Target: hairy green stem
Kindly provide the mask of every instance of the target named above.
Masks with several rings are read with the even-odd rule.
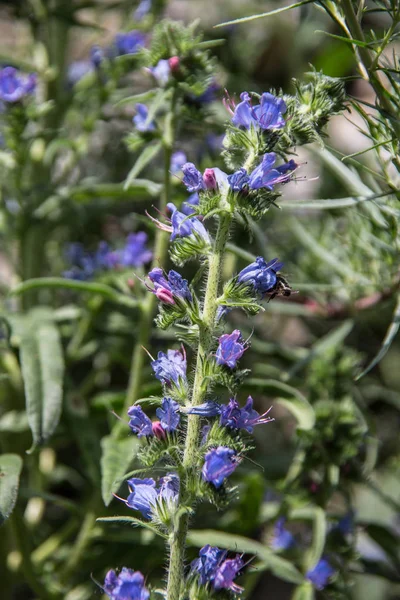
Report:
[[[203,365],[212,348],[217,308],[217,300],[223,260],[231,222],[231,214],[221,215],[213,251],[209,259],[209,267],[202,316],[202,323],[199,328],[199,341],[194,382],[191,403],[194,406],[201,404],[204,400],[207,392],[207,386],[205,382]],[[189,517],[185,514],[180,516],[170,537],[170,554],[167,589],[167,600],[179,600],[182,583],[184,579],[184,560],[187,530]],[[197,458],[200,433],[200,418],[189,414],[183,461],[183,467],[188,471],[193,469]],[[181,488],[185,483],[181,481]],[[185,491],[181,489],[181,494]]]

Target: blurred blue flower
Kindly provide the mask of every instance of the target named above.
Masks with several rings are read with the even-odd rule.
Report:
[[[313,586],[318,590],[324,589],[329,582],[329,579],[335,574],[335,570],[325,558],[321,558],[318,562],[313,569],[308,570],[305,576],[308,580],[312,582]]]
[[[295,540],[292,534],[287,530],[285,526],[286,520],[284,517],[280,517],[275,524],[271,541],[271,546],[273,550],[277,551],[286,550],[290,548],[295,544]]]
[[[126,33],[118,33],[115,37],[114,42],[117,53],[120,56],[130,54],[135,54],[144,46],[146,38],[145,34],[137,30],[133,30]]]
[[[248,129],[252,126],[266,130],[271,129],[278,129],[284,127],[285,121],[282,115],[286,112],[286,104],[282,98],[278,98],[269,93],[262,94],[259,104],[252,106],[252,101],[250,96],[247,92],[243,92],[240,96],[241,102],[234,107],[232,119],[233,124],[237,127],[241,127]]]
[[[156,128],[154,121],[148,120],[148,107],[144,104],[138,102],[135,106],[136,114],[132,119],[135,126],[138,131],[143,132],[150,132],[155,130]]]
[[[112,600],[149,600],[150,594],[144,584],[144,577],[141,572],[132,570],[124,567],[118,575],[113,569],[107,572],[105,579],[103,589],[107,596]]]
[[[192,207],[194,206],[198,206],[199,204],[199,196],[197,192],[193,192],[186,201],[182,203],[181,210],[182,213],[186,215],[192,215],[194,211]]]
[[[219,345],[216,352],[216,361],[218,365],[225,365],[232,369],[236,367],[237,362],[245,352],[246,348],[245,344],[242,339],[241,333],[239,330],[235,330],[230,334],[224,334],[219,339]]]
[[[183,165],[187,163],[187,158],[186,154],[182,151],[177,151],[172,154],[171,161],[171,165],[170,169],[172,174],[175,174],[182,170]]]
[[[198,218],[188,216],[178,210],[173,203],[168,203],[167,207],[171,212],[171,220],[172,230],[170,238],[172,241],[177,237],[186,237],[195,234],[208,244],[211,242],[207,231],[204,226]]]
[[[227,405],[221,405],[220,418],[220,424],[231,429],[245,429],[247,432],[252,433],[255,426],[267,423],[273,421],[274,419],[266,416],[271,409],[270,409],[261,415],[253,408],[253,400],[251,396],[249,396],[244,407],[242,409],[236,399],[231,399]]]
[[[90,60],[92,64],[95,69],[98,69],[105,58],[106,54],[104,48],[98,45],[95,45],[91,47],[90,52]]]
[[[173,350],[169,349],[166,354],[161,351],[158,354],[157,359],[151,362],[151,366],[157,379],[168,386],[173,382],[178,385],[180,379],[186,382],[186,375],[187,363],[185,354],[180,352],[179,350]]]
[[[243,283],[252,287],[256,292],[262,296],[265,294],[275,286],[277,281],[277,273],[284,264],[277,261],[279,260],[276,258],[267,263],[262,257],[257,257],[255,261],[239,272],[237,279],[239,283]]]
[[[176,431],[180,421],[179,408],[179,404],[175,401],[168,397],[163,399],[162,406],[156,410],[156,414],[161,423],[161,425],[166,432],[169,433]]]
[[[193,163],[188,162],[182,166],[182,170],[184,174],[182,181],[186,185],[188,191],[192,193],[200,191],[205,189],[205,186],[201,172],[197,170]]]
[[[212,81],[207,88],[203,93],[197,96],[191,95],[190,98],[194,103],[202,105],[209,104],[215,100],[217,96],[218,91],[220,90],[220,86],[214,81]]]
[[[234,472],[238,465],[238,462],[235,451],[227,447],[221,446],[211,449],[205,456],[205,462],[202,469],[202,476],[204,481],[212,483],[217,489],[220,488],[226,478]]]
[[[182,278],[180,274],[173,270],[170,270],[166,279],[162,269],[158,268],[154,268],[149,272],[148,276],[154,285],[153,289],[149,288],[157,297],[162,302],[169,304],[175,304],[174,296],[191,301],[192,301],[192,295],[189,289],[188,281]]]
[[[67,75],[67,82],[69,86],[73,87],[77,83],[84,77],[93,71],[93,65],[91,61],[87,60],[82,60],[78,61],[75,61],[70,64],[68,68]]]
[[[130,418],[129,425],[132,430],[138,437],[151,436],[153,435],[152,422],[139,405],[135,405],[130,407],[128,411],[128,415]]]
[[[275,168],[272,168],[276,161],[276,154],[272,152],[264,155],[262,162],[249,174],[249,187],[252,189],[256,189],[265,188],[269,190],[273,190],[274,185],[281,183],[285,183],[290,180],[292,171],[293,171],[298,167],[294,160],[290,160],[289,162]]]
[[[148,69],[160,87],[164,87],[168,82],[171,70],[170,68],[169,61],[164,59],[160,59],[155,67],[149,67]],[[186,159],[182,162],[186,162]]]
[[[240,593],[243,589],[234,583],[234,579],[238,574],[244,565],[242,558],[238,555],[232,559],[226,559],[227,551],[206,544],[199,552],[199,558],[195,559],[191,564],[191,573],[197,575],[201,584],[205,585],[209,583],[216,589],[228,589],[236,593]]]
[[[8,66],[0,70],[0,99],[6,103],[13,103],[21,101],[25,97],[32,94],[36,87],[37,79],[36,74],[32,73],[26,76],[22,75],[16,68]]]
[[[147,234],[145,232],[129,233],[125,246],[118,253],[118,263],[124,267],[139,267],[151,261],[153,253],[146,246],[148,238]]]
[[[133,16],[134,20],[139,21],[143,20],[144,17],[151,11],[152,5],[152,0],[141,0],[139,4],[133,13]]]

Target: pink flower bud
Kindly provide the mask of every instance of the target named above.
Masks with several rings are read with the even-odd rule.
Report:
[[[135,285],[135,280],[133,278],[129,278],[128,280],[127,278],[127,284],[130,289],[133,289]]]
[[[215,174],[213,169],[211,168],[206,168],[203,175],[203,180],[205,185],[207,189],[217,189],[217,182]]]
[[[169,290],[165,288],[158,288],[155,293],[158,299],[162,302],[168,304],[175,304],[175,303],[172,292]]]
[[[166,434],[160,422],[161,421],[155,421],[153,422],[152,423],[152,430],[154,435],[159,439],[165,439]]]
[[[176,73],[179,70],[180,66],[180,59],[178,56],[174,56],[168,59],[169,66],[171,70],[172,73]]]

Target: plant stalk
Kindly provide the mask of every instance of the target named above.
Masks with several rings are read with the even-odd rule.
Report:
[[[193,390],[191,400],[192,407],[198,405],[204,401],[207,391],[207,387],[204,377],[203,365],[212,348],[215,325],[220,278],[225,250],[228,239],[230,226],[232,218],[230,214],[223,214],[220,219],[213,251],[209,259],[209,267],[202,316],[202,323],[199,329],[199,341]],[[184,565],[186,538],[189,518],[187,513],[179,517],[170,538],[170,554],[167,589],[167,600],[179,600],[182,583],[184,579]],[[186,471],[193,469],[197,457],[200,432],[200,419],[195,415],[188,415],[188,421],[183,462],[183,466]],[[181,481],[181,494],[182,496],[184,482]]]

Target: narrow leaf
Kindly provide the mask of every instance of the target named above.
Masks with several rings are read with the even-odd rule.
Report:
[[[129,105],[133,105],[137,103],[144,103],[149,101],[153,99],[158,90],[156,89],[152,89],[145,92],[126,97],[126,96],[116,101],[114,105],[115,107],[119,107]]]
[[[128,189],[143,169],[155,158],[162,148],[162,144],[158,141],[156,144],[148,146],[145,149],[139,156],[132,168],[127,176],[124,186],[124,189]]]
[[[121,482],[121,479],[128,469],[139,448],[139,443],[136,437],[131,436],[125,439],[117,439],[112,436],[106,436],[101,440],[102,454],[101,461],[102,483],[101,481],[102,497],[105,504],[107,507],[113,498],[113,493],[117,492]]]
[[[302,584],[296,588],[291,600],[314,600],[315,596],[314,589],[311,583],[312,582],[307,581]]]
[[[99,522],[114,523],[121,523],[128,524],[135,527],[140,526],[145,528],[151,531],[157,535],[162,537],[165,539],[169,538],[156,527],[149,522],[143,521],[134,517],[122,516],[117,516],[115,517],[106,517],[95,519]]]
[[[27,329],[21,338],[20,347],[20,359],[25,391],[28,419],[33,437],[31,452],[39,445],[43,445],[52,434],[58,425],[62,407],[63,389],[64,363],[62,347],[58,330],[50,318],[36,312],[27,317]]]
[[[188,536],[188,543],[197,547],[201,547],[207,544],[234,551],[234,552],[250,554],[258,557],[262,562],[264,567],[281,579],[289,582],[299,584],[304,581],[302,574],[288,561],[274,554],[273,551],[261,543],[244,537],[213,530],[190,530]]]
[[[18,492],[19,478],[23,463],[21,457],[15,454],[4,454],[0,456],[0,526],[9,517],[15,505]]]
[[[284,202],[280,205],[282,209],[310,209],[315,210],[334,209],[358,206],[361,203],[375,200],[379,198],[385,197],[394,193],[393,191],[388,191],[382,193],[371,195],[364,197],[348,197],[337,199],[317,199],[319,200],[294,201]]]
[[[297,8],[310,3],[315,0],[303,0],[301,1],[287,6],[263,13],[258,14],[247,17],[243,17],[216,25],[215,28],[217,28],[237,24],[248,22],[258,19],[275,15],[292,9]]]
[[[374,367],[379,363],[386,354],[390,347],[398,332],[400,325],[400,294],[398,294],[395,310],[393,316],[392,321],[383,340],[381,349],[375,357],[363,371],[355,378],[358,380],[368,373]]]

